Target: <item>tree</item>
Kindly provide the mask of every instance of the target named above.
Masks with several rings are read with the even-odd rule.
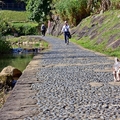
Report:
[[[11,46],[9,41],[7,41],[5,37],[3,37],[7,32],[9,30],[9,26],[8,23],[1,18],[0,19],[0,55],[5,53],[9,53],[10,51]]]
[[[45,21],[47,19],[47,15],[48,15],[51,9],[51,6],[52,0],[28,0],[26,10],[30,12],[30,17],[29,18],[34,21],[39,22],[37,23]]]
[[[68,22],[75,26],[76,25],[84,18],[88,16],[89,14],[87,10],[87,0],[60,0],[55,4],[55,8],[57,12],[60,16],[62,19],[63,20],[65,20],[70,21]]]

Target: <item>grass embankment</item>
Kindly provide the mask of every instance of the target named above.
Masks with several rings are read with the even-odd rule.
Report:
[[[29,13],[25,11],[17,11],[5,10],[1,10],[0,13],[1,18],[8,22],[28,22],[29,21],[28,17],[29,15]]]
[[[113,49],[113,48],[108,45],[109,41],[110,43],[110,37],[112,41],[114,44],[114,41],[120,40],[120,34],[119,36],[120,29],[120,25],[119,27],[120,23],[120,10],[111,10],[113,11],[108,11],[104,13],[101,15],[95,15],[98,16],[103,16],[106,18],[104,19],[102,24],[98,24],[97,21],[97,20],[93,23],[92,24],[97,24],[96,27],[97,25],[96,29],[98,30],[94,31],[98,33],[97,34],[93,39],[89,38],[92,36],[87,35],[89,36],[83,36],[81,39],[77,40],[75,39],[77,39],[77,35],[73,35],[75,36],[71,39],[71,42],[73,42],[86,48],[95,51],[105,54],[109,56],[115,56],[119,58],[120,58],[120,46],[117,47]],[[81,21],[83,22],[79,23],[81,24],[79,29],[82,30],[86,25],[89,29],[91,26],[91,23],[93,16],[91,16],[87,18]],[[98,39],[103,41],[98,42]],[[113,38],[112,40],[112,35],[113,36],[116,36],[114,37]]]
[[[14,28],[13,31],[13,32],[17,31],[19,33],[24,34],[26,35],[30,33],[32,34],[32,32],[36,32],[37,30],[36,28],[38,27],[38,23],[31,21],[27,18],[29,18],[29,13],[26,11],[17,11],[5,10],[1,10],[0,13],[1,19],[2,19],[8,23],[10,28]]]

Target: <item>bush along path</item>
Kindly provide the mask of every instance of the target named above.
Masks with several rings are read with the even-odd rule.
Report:
[[[65,45],[63,40],[56,38],[46,36],[42,38],[50,43],[51,47],[49,50],[39,54],[35,56],[22,75],[18,81],[16,86],[14,87],[13,91],[3,107],[0,112],[0,120],[13,120],[17,119],[28,120],[64,120],[62,119],[71,120],[112,120],[116,120],[120,119],[120,82],[113,82],[112,67],[114,61],[113,59],[97,53],[83,49],[75,44],[71,43],[69,45]]]

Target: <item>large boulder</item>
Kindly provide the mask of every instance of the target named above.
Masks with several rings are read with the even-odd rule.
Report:
[[[6,67],[2,70],[0,74],[3,74],[10,75],[14,78],[15,77],[19,78],[22,74],[22,72],[16,68],[11,66],[8,66]]]
[[[12,87],[15,85],[13,85],[16,79],[17,80],[22,74],[22,72],[16,68],[11,66],[8,66],[6,67],[1,71],[0,76],[0,88],[2,88],[6,86]]]
[[[4,73],[1,74],[0,72],[0,88],[1,90],[4,86],[5,89],[11,87],[12,87],[13,76],[12,78],[12,76],[8,74],[2,74]]]

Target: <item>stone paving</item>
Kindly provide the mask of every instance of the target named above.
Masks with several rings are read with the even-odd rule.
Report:
[[[96,53],[92,51],[89,51],[78,46],[72,43],[65,45],[63,40],[56,38],[46,36],[42,38],[49,42],[51,46],[50,50],[41,53],[34,57],[34,59],[30,63],[18,81],[12,92],[10,96],[3,107],[0,112],[0,120],[120,120],[120,82],[113,82],[112,67],[114,62],[113,58],[107,57],[101,54]]]

